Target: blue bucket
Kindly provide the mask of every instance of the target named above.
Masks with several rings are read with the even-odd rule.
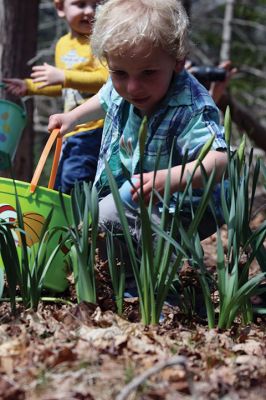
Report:
[[[10,160],[13,160],[24,129],[26,124],[26,114],[25,109],[14,103],[10,101],[6,100],[0,100],[0,170],[6,169],[10,167]]]

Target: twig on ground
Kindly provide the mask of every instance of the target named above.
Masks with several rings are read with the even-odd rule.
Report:
[[[168,367],[170,367],[178,364],[182,366],[186,373],[186,377],[188,380],[187,367],[187,360],[185,357],[181,356],[176,356],[164,361],[160,361],[150,368],[142,373],[142,374],[137,376],[128,384],[122,389],[116,398],[116,400],[126,400],[130,393],[135,390],[139,386],[146,380],[153,375]]]

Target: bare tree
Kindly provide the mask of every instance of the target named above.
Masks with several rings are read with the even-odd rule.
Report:
[[[0,0],[0,25],[1,29],[0,48],[1,77],[18,77],[22,78],[28,76],[30,72],[30,67],[26,64],[36,53],[38,18],[38,12],[39,0],[29,0],[25,1],[17,0]],[[27,101],[27,107],[28,123],[23,135],[14,163],[14,174],[17,179],[25,180],[29,180],[32,175],[33,167],[33,146],[34,134],[32,127],[33,106],[31,101]],[[17,102],[17,99],[7,96],[3,90],[0,96],[8,98],[13,101]],[[8,175],[7,171],[3,171],[1,175]]]
[[[250,112],[248,108],[241,104],[235,99],[230,96],[225,94],[221,102],[221,107],[225,108],[226,105],[229,105],[232,113],[233,120],[241,130],[247,132],[250,138],[254,141],[257,146],[266,151],[266,130]],[[230,59],[231,48],[232,28],[234,10],[235,0],[226,0],[224,18],[223,23],[222,40],[220,52],[220,62],[225,61]]]
[[[232,24],[235,0],[226,0],[225,9],[224,19],[223,24],[222,41],[220,53],[220,61],[225,61],[230,59],[231,36],[232,30]]]
[[[266,151],[265,75],[266,55],[265,48],[265,26],[266,2],[255,3],[250,0],[239,2],[232,0],[196,0],[191,2],[192,40],[196,45],[192,46],[193,56],[198,63],[211,63],[216,64],[221,61],[230,59],[234,66],[238,68],[238,72],[231,81],[229,88],[219,103],[219,107],[224,111],[226,106],[230,107],[233,120],[237,126],[240,133],[245,132],[257,146]],[[224,18],[221,16],[221,6],[225,7]]]

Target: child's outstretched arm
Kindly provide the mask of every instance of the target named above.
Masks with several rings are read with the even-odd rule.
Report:
[[[48,88],[47,87],[55,85],[60,85],[61,87],[70,88],[91,93],[97,93],[98,91],[106,81],[109,74],[107,69],[102,65],[95,69],[91,71],[75,70],[69,70],[57,67],[44,63],[43,65],[33,66],[31,75],[32,81],[38,89]]]
[[[213,150],[207,154],[202,163],[208,176],[209,176],[215,167],[216,172],[216,182],[220,181],[227,165],[227,153]],[[191,175],[196,165],[197,160],[187,163],[181,180],[181,174],[182,166],[175,166],[171,168],[171,194],[185,189],[188,173]],[[143,173],[143,191],[145,200],[148,204],[153,186],[154,172]],[[156,190],[163,196],[166,181],[168,173],[168,168],[163,170],[158,170],[156,174],[154,186]],[[194,189],[203,187],[202,175],[200,166],[198,167],[194,175],[192,183]],[[132,189],[132,200],[137,201],[138,197],[137,193],[134,193],[134,189]],[[137,191],[140,187],[140,180],[135,185]],[[133,176],[139,178],[138,174]]]
[[[36,84],[36,88],[37,90],[45,88],[48,86],[58,85],[63,86],[65,77],[63,70],[55,67],[46,63],[42,65],[33,67],[32,70],[31,76],[33,84]],[[4,81],[7,92],[20,97],[24,96],[30,92],[29,88],[27,84],[26,80],[19,79],[15,78],[6,78],[2,80]],[[41,92],[38,94],[46,94],[45,92]]]
[[[101,119],[105,117],[105,112],[101,106],[99,99],[98,94],[96,94],[88,100],[79,106],[67,113],[55,114],[49,117],[48,131],[52,132],[51,131],[59,127],[61,136],[63,136],[69,132],[73,131],[74,127],[77,125],[91,121]]]
[[[53,97],[62,95],[62,84],[45,85],[41,85],[33,80],[31,79],[5,78],[1,80],[5,83],[5,88],[7,92],[13,95],[22,97],[28,95],[38,95],[53,96]]]

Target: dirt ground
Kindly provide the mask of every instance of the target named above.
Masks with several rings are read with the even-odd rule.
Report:
[[[266,395],[266,317],[256,318],[250,326],[241,326],[238,322],[228,331],[209,330],[204,319],[195,318],[189,319],[180,313],[177,307],[165,307],[163,321],[157,326],[147,327],[138,322],[137,299],[128,299],[126,303],[126,319],[118,317],[113,310],[107,296],[101,300],[101,308],[85,303],[69,305],[48,303],[41,303],[37,312],[21,310],[17,317],[11,317],[9,303],[2,303],[0,307],[0,400],[7,400],[93,400],[107,400],[140,399],[144,400],[213,399],[235,400],[239,399],[264,400]],[[216,262],[215,235],[204,242],[205,258],[209,268],[215,268]],[[255,216],[252,222],[254,228],[265,219],[265,198],[261,197],[257,203]],[[257,270],[257,265],[253,264],[253,271]]]

